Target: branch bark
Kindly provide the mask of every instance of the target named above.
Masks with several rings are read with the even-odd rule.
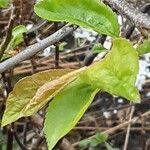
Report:
[[[45,39],[44,39],[39,43],[37,43],[28,47],[24,50],[13,57],[9,59],[4,61],[5,62],[0,63],[0,73],[2,73],[18,64],[23,61],[30,58],[31,57],[37,53],[43,50],[49,46],[59,41],[72,32],[77,28],[75,27],[74,27],[66,25],[67,26],[65,26],[50,36]]]
[[[112,6],[120,13],[124,15],[129,19],[134,22],[135,25],[141,27],[143,27],[147,29],[150,29],[150,16],[148,16],[148,15],[141,12],[140,11],[139,9],[133,8],[135,7],[131,4],[130,4],[124,0],[105,0],[105,2],[106,2]]]

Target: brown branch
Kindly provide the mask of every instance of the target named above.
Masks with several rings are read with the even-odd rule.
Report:
[[[14,16],[15,8],[12,4],[11,8],[11,12],[9,22],[7,27],[7,31],[6,36],[0,47],[0,61],[1,59],[2,58],[4,53],[7,48],[8,44],[9,44],[11,39],[12,33],[14,22],[15,14]]]
[[[131,126],[130,122],[128,125],[127,132],[124,144],[124,146],[123,150],[127,150],[128,146],[129,139],[131,127]],[[135,110],[135,106],[132,106],[130,116],[129,117],[129,121],[131,121]]]
[[[124,15],[129,19],[134,22],[135,25],[141,27],[148,29],[150,29],[150,16],[149,16],[146,14],[142,13],[139,9],[135,8],[132,4],[130,4],[124,0],[105,0],[105,2],[106,2],[113,7],[120,13]]]
[[[109,129],[105,131],[101,132],[101,134],[111,134],[117,131],[118,130],[123,128],[129,125],[129,124],[133,125],[134,124],[142,117],[149,117],[150,115],[150,111],[148,111],[144,113],[140,116],[135,117],[130,120],[123,122],[123,123]],[[82,141],[77,142],[71,145],[73,146],[74,146],[74,147],[79,145],[81,142]],[[94,136],[88,137],[91,138],[95,138],[95,134]]]

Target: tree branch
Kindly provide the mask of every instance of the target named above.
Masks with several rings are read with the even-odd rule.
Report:
[[[139,9],[135,9],[133,5],[131,4],[130,4],[124,0],[106,0],[104,1],[108,3],[112,6],[119,12],[122,14],[123,14],[129,19],[134,22],[136,26],[145,27],[143,28],[150,29],[150,16],[148,16],[148,15],[141,12],[140,11]]]
[[[13,67],[19,63],[27,59],[28,59],[37,53],[43,50],[49,46],[59,41],[72,32],[77,28],[75,27],[74,27],[66,25],[67,26],[65,26],[50,36],[40,42],[28,47],[24,50],[13,57],[9,59],[4,61],[5,62],[0,63],[0,73],[1,73]]]
[[[15,9],[15,8],[12,4],[11,9],[11,11],[9,23],[8,23],[6,36],[0,47],[0,61],[1,59],[2,58],[4,53],[7,48],[8,45],[11,40],[12,32],[14,23],[15,13],[14,15]]]

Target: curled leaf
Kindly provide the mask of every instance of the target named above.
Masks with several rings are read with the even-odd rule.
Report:
[[[23,25],[19,25],[15,27],[12,32],[12,38],[7,48],[7,50],[13,49],[18,45],[24,41],[23,37],[23,33],[27,32],[27,28]]]
[[[59,92],[68,84],[77,78],[78,73],[79,73],[86,68],[81,68],[81,69],[73,71],[64,75],[59,78],[46,83],[43,86],[39,87],[39,88],[34,96],[30,101],[31,102],[27,104],[24,109],[25,114],[29,116],[38,111],[41,107],[41,106],[45,106],[43,105],[45,104]]]
[[[22,79],[16,84],[12,92],[10,93],[6,102],[6,107],[2,121],[2,126],[4,126],[15,121],[20,118],[24,116],[28,116],[31,115],[43,107],[43,105],[47,103],[47,101],[51,99],[53,97],[49,97],[48,92],[52,94],[60,90],[61,86],[63,86],[63,84],[67,84],[72,79],[74,79],[73,73],[72,73],[67,76],[60,78],[59,80],[61,83],[56,82],[58,78],[72,71],[73,70],[68,69],[60,70],[62,69],[58,70],[52,70],[40,72]],[[48,87],[49,83],[54,83],[49,86],[51,87]],[[41,91],[42,88],[43,91]],[[74,72],[75,73],[78,71]]]

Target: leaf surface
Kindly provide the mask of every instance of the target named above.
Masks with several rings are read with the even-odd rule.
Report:
[[[44,125],[44,131],[46,135],[49,150],[51,150],[58,141],[60,139],[70,131],[80,119],[84,113],[91,103],[95,95],[98,91],[98,89],[95,89],[93,88],[89,85],[77,79],[71,83],[65,88],[57,95],[54,98],[52,102],[50,102],[50,104],[48,108]]]
[[[73,70],[69,69],[59,69],[61,70],[56,70],[44,71],[22,79],[16,84],[12,92],[10,93],[6,103],[6,107],[3,118],[2,122],[2,126],[4,126],[15,121],[20,118],[24,116],[30,116],[41,108],[43,107],[43,105],[47,103],[57,92],[61,90],[61,87],[67,84],[73,80],[78,72],[79,71],[74,71],[69,74],[66,73],[68,73]],[[68,74],[66,76],[62,76],[66,74]]]
[[[18,45],[24,41],[23,37],[23,33],[27,32],[27,30],[25,26],[23,25],[19,25],[15,27],[12,32],[12,38],[7,48],[7,50],[11,50],[10,49],[12,50],[13,49]]]
[[[4,8],[8,6],[10,1],[11,0],[0,0],[0,7]]]
[[[138,60],[138,55],[136,51],[130,42],[124,39],[118,39],[120,38],[113,40],[113,45],[112,49],[106,56],[102,61],[96,62],[96,63],[92,65],[83,72],[82,72],[80,76],[81,78],[84,82],[89,84],[104,91],[111,93],[111,94],[121,96],[129,100],[134,102],[138,102],[140,101],[140,97],[138,91],[135,87],[135,84],[138,72],[139,65]]]
[[[45,19],[52,21],[63,21],[78,25],[83,27],[92,29],[99,33],[109,35],[113,37],[118,37],[119,35],[119,25],[117,21],[117,18],[113,11],[108,7],[98,0],[43,0],[38,2],[35,6],[35,13],[39,16]]]
[[[98,145],[103,143],[107,141],[108,137],[108,135],[106,134],[100,133],[96,133],[95,135],[84,140],[80,141],[80,142],[79,146],[82,147],[87,147],[91,146],[92,147],[96,147]]]
[[[91,50],[93,54],[97,54],[105,51],[106,53],[106,50],[101,43],[97,43],[99,44],[95,44],[92,48]]]
[[[138,103],[140,99],[138,91],[135,87],[135,83],[138,70],[138,55],[136,51],[133,47],[131,43],[124,39],[115,39],[113,43],[113,48],[102,61],[96,63],[90,66],[79,74],[79,78],[74,81],[65,87],[62,91],[55,96],[53,100],[48,107],[44,126],[44,130],[47,139],[49,150],[51,150],[58,141],[60,139],[70,131],[76,124],[82,116],[92,101],[95,95],[99,90],[103,90],[116,95],[122,96],[130,100]],[[98,138],[93,138],[85,142],[93,142],[89,144],[95,145],[99,142],[101,138],[97,139]]]
[[[39,88],[34,96],[30,101],[31,102],[27,104],[24,110],[25,113],[29,116],[33,114],[33,113],[37,111],[52,98],[59,92],[68,84],[77,78],[78,73],[79,73],[86,68],[81,68],[81,69],[73,71],[69,73],[68,72],[64,73],[67,74],[59,77],[59,78],[46,83],[43,86],[39,87]]]
[[[150,37],[146,40],[142,43],[142,44],[137,47],[137,52],[140,54],[138,55],[143,55],[150,52]]]

